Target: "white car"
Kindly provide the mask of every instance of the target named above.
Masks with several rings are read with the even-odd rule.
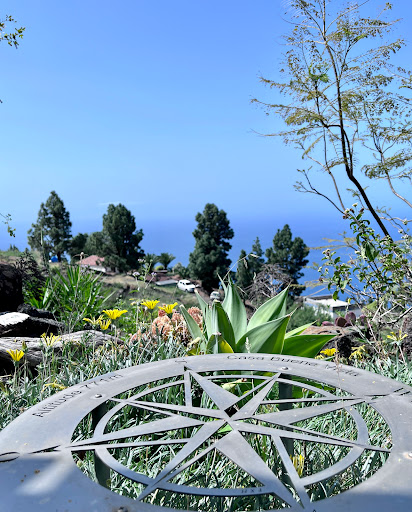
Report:
[[[184,279],[179,281],[178,282],[177,287],[181,290],[192,293],[194,293],[195,289],[195,285],[188,280]]]
[[[220,293],[219,291],[212,291],[210,295],[210,300],[219,300],[219,301],[221,300]]]

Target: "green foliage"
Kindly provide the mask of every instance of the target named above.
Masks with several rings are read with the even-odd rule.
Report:
[[[219,275],[225,275],[229,268],[231,262],[228,257],[228,252],[232,246],[226,241],[234,237],[234,233],[230,226],[226,211],[218,209],[216,205],[210,203],[206,204],[203,213],[196,214],[197,227],[193,233],[196,241],[194,250],[189,257],[189,272],[191,277],[202,280],[202,284],[205,289],[209,291],[218,286],[219,280]]]
[[[4,218],[3,219],[1,222],[6,225],[8,234],[12,237],[15,237],[15,228],[12,228],[10,224],[11,220],[11,215],[9,214],[4,215],[0,213],[0,217]]]
[[[156,254],[152,253],[147,253],[142,257],[143,269],[145,274],[149,274],[153,271],[155,263],[158,261],[158,257]]]
[[[259,238],[257,237],[252,247],[251,253],[248,254],[242,249],[239,256],[235,278],[237,286],[244,291],[252,284],[254,278],[261,270],[265,260],[262,258],[263,252],[261,247]]]
[[[284,103],[280,97],[269,103],[254,101],[262,105],[268,115],[272,111],[285,121],[285,129],[276,134],[282,137],[285,143],[301,149],[303,159],[309,160],[310,167],[300,170],[305,180],[296,184],[298,190],[326,198],[343,214],[346,200],[339,187],[343,176],[368,209],[384,234],[388,235],[387,229],[369,199],[366,187],[361,185],[359,178],[380,179],[387,181],[389,190],[411,207],[411,203],[403,197],[395,182],[410,177],[412,154],[410,142],[412,138],[410,98],[403,93],[411,88],[411,72],[391,65],[390,61],[405,45],[404,39],[395,39],[379,44],[394,28],[397,20],[387,19],[387,13],[393,6],[387,2],[374,18],[368,2],[350,2],[345,5],[340,2],[310,2],[302,0],[291,0],[288,5],[292,13],[291,30],[285,37],[286,49],[279,79],[260,78],[263,83],[287,98]],[[317,184],[315,172],[321,171],[329,182],[322,192],[323,183]]]
[[[43,272],[31,253],[27,249],[22,253],[20,253],[15,265],[19,272],[22,278],[22,286],[24,299],[26,303],[30,303],[32,301],[37,301],[41,299],[46,279]]]
[[[215,300],[211,307],[197,294],[199,304],[202,311],[204,325],[202,331],[183,306],[180,308],[184,317],[191,335],[197,344],[190,354],[227,352],[266,353],[275,353],[309,357],[314,357],[324,345],[334,337],[333,335],[304,335],[300,334],[311,324],[302,326],[298,329],[286,332],[291,315],[286,315],[286,308],[288,293],[287,289],[263,304],[254,314],[248,323],[246,310],[234,284],[230,281],[225,288],[225,300],[221,303]]]
[[[95,255],[102,257],[104,252],[104,237],[102,232],[93,232],[87,236],[84,247],[84,252],[86,256]],[[81,253],[76,253],[79,254]]]
[[[0,20],[0,42],[3,41],[7,42],[8,45],[17,49],[20,43],[19,40],[23,38],[23,32],[25,31],[25,27],[18,27],[20,28],[15,27],[11,32],[5,32],[6,27],[8,23],[15,23],[16,21],[12,16],[8,15],[2,20]]]
[[[45,309],[53,313],[56,319],[64,323],[66,333],[81,329],[84,323],[83,320],[84,317],[92,318],[100,314],[109,296],[103,294],[101,277],[90,271],[81,268],[77,265],[70,265],[63,270],[57,269],[53,269],[46,281],[41,296],[38,300],[32,296],[29,300],[30,304],[37,308]]]
[[[187,267],[183,266],[181,262],[178,262],[173,268],[173,273],[176,274],[180,275],[181,278],[188,278],[191,276]]]
[[[71,225],[69,212],[65,208],[63,202],[55,191],[52,191],[46,203],[41,203],[37,221],[28,232],[28,243],[32,249],[36,249],[43,252],[48,259],[51,254],[55,254],[60,262],[63,254],[70,247],[71,229]]]
[[[6,26],[9,23],[15,23],[15,19],[9,15],[2,20],[0,20],[0,42],[5,41],[9,46],[13,46],[17,49],[19,45],[20,41],[19,40],[23,38],[24,27],[19,28],[15,27],[11,32],[5,32]],[[4,214],[0,213],[0,215],[3,219],[2,221],[6,226],[8,234],[12,237],[15,237],[15,229],[10,225],[11,219],[10,214]],[[0,103],[2,103],[1,99]]]
[[[166,269],[169,267],[171,262],[175,259],[175,256],[173,254],[165,252],[162,252],[161,254],[157,256],[157,262],[160,263]]]
[[[105,257],[105,264],[120,271],[128,270],[131,268],[139,268],[139,260],[145,255],[139,245],[143,237],[143,232],[140,228],[137,232],[136,227],[135,218],[125,206],[121,204],[116,205],[110,204],[106,213],[103,217],[103,231],[102,229],[103,243],[102,250],[100,255]]]
[[[249,260],[246,251],[242,249],[239,256],[237,264],[237,268],[235,278],[236,283],[239,288],[244,291],[250,286],[253,280],[253,276],[251,274],[249,267]]]
[[[361,307],[368,305],[363,310],[370,322],[370,327],[374,329],[377,339],[382,334],[382,330],[386,328],[395,329],[401,328],[401,323],[405,316],[410,313],[412,306],[412,272],[411,268],[412,238],[402,229],[398,230],[402,238],[396,243],[389,236],[382,237],[370,226],[370,222],[364,218],[363,208],[358,212],[352,208],[345,211],[345,216],[350,219],[350,225],[354,235],[354,239],[346,239],[348,246],[352,249],[352,253],[347,261],[343,261],[334,251],[328,250],[324,251],[323,264],[318,269],[321,275],[321,281],[327,282],[329,290],[334,289],[335,297],[338,292],[345,293]]]
[[[85,248],[89,238],[88,234],[83,233],[79,233],[72,238],[68,252],[72,260],[76,258],[77,260],[80,259],[81,253],[86,253]],[[95,252],[90,254],[96,254]]]
[[[291,295],[295,297],[300,295],[305,288],[304,286],[298,285],[298,281],[303,275],[302,268],[309,262],[305,258],[309,253],[309,249],[299,236],[292,240],[292,234],[289,225],[286,224],[282,230],[278,230],[273,240],[273,248],[268,248],[266,251],[267,262],[270,264],[277,264],[292,278],[290,291]]]
[[[302,325],[307,324],[314,324],[320,326],[323,321],[331,321],[331,317],[329,313],[325,311],[320,310],[316,310],[311,307],[303,306],[297,303],[295,303],[288,307],[288,312],[293,314],[288,326],[291,330],[297,328]]]

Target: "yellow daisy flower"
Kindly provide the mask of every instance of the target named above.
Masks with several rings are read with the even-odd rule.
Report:
[[[160,301],[158,300],[148,300],[146,301],[141,303],[142,305],[147,307],[147,309],[152,310],[153,310]]]
[[[102,330],[107,330],[110,325],[111,325],[111,320],[109,319],[105,320],[101,319],[100,318],[99,325]]]
[[[105,313],[112,321],[115,320],[128,311],[126,310],[113,309],[111,310],[104,310],[103,313]]]
[[[336,351],[336,348],[332,348],[328,349],[325,349],[321,351],[321,354],[323,354],[327,357],[331,357],[335,355]]]
[[[24,356],[24,352],[21,350],[15,350],[7,349],[6,351],[11,357],[14,362],[18,362]]]
[[[102,319],[103,318],[101,314],[98,318],[92,317],[94,318],[83,318],[83,321],[90,323],[92,326],[96,326],[100,325],[100,322]]]
[[[173,309],[179,304],[176,302],[172,304],[167,304],[163,306],[159,306],[158,309],[160,309],[164,311],[168,314],[169,314],[173,313]]]
[[[50,334],[48,337],[46,333],[42,333],[41,337],[46,346],[49,347],[53,346],[54,344],[55,343],[61,339],[61,336],[57,336],[53,334]]]

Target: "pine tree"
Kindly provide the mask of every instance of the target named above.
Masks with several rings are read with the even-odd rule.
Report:
[[[259,273],[264,263],[263,255],[263,251],[261,246],[259,237],[257,237],[252,247],[251,253],[255,256],[249,256],[249,268],[253,278],[257,274]]]
[[[225,211],[219,210],[215,204],[206,203],[203,213],[196,214],[197,227],[193,233],[196,241],[194,250],[189,256],[189,272],[192,277],[202,280],[202,284],[205,289],[209,291],[218,286],[219,280],[219,275],[224,276],[228,270],[231,262],[228,257],[228,252],[232,246],[226,241],[232,239],[234,235]]]
[[[105,257],[105,265],[115,268],[121,271],[129,270],[131,268],[137,268],[141,265],[138,260],[145,255],[139,245],[143,237],[143,230],[136,231],[135,217],[131,213],[124,205],[120,204],[116,205],[110,204],[106,213],[103,217],[102,244],[101,256]]]
[[[250,271],[249,264],[249,260],[248,260],[246,251],[242,249],[239,256],[235,278],[236,284],[241,290],[245,291],[249,287],[253,280],[253,277]]]
[[[39,250],[44,252],[45,257],[49,258],[51,253],[55,254],[60,262],[63,254],[70,247],[71,231],[70,213],[65,209],[63,202],[56,192],[52,191],[46,203],[41,203],[37,221],[28,232],[28,242],[31,248]]]
[[[86,244],[88,240],[88,234],[84,233],[78,233],[77,235],[72,238],[70,242],[70,246],[68,250],[71,260],[75,259],[75,258],[79,259],[81,253],[83,253],[87,252],[85,250]]]
[[[268,248],[266,251],[267,262],[270,264],[278,264],[291,278],[291,282],[292,286],[291,291],[291,296],[299,296],[305,288],[302,286],[298,286],[298,281],[303,275],[302,268],[309,262],[305,258],[309,253],[309,249],[301,238],[297,236],[293,241],[290,226],[286,224],[282,230],[278,230],[273,240],[273,248]]]
[[[261,269],[265,259],[262,258],[263,252],[259,238],[257,237],[252,247],[251,253],[247,254],[245,250],[242,249],[239,256],[236,274],[236,283],[242,290],[246,290],[252,283],[255,277]]]

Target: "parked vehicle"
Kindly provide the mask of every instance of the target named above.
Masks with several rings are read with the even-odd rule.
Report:
[[[192,293],[194,293],[195,289],[195,285],[188,280],[186,279],[185,279],[178,281],[178,282],[177,286],[180,290]]]
[[[220,292],[218,291],[212,291],[210,295],[210,300],[221,300]]]

